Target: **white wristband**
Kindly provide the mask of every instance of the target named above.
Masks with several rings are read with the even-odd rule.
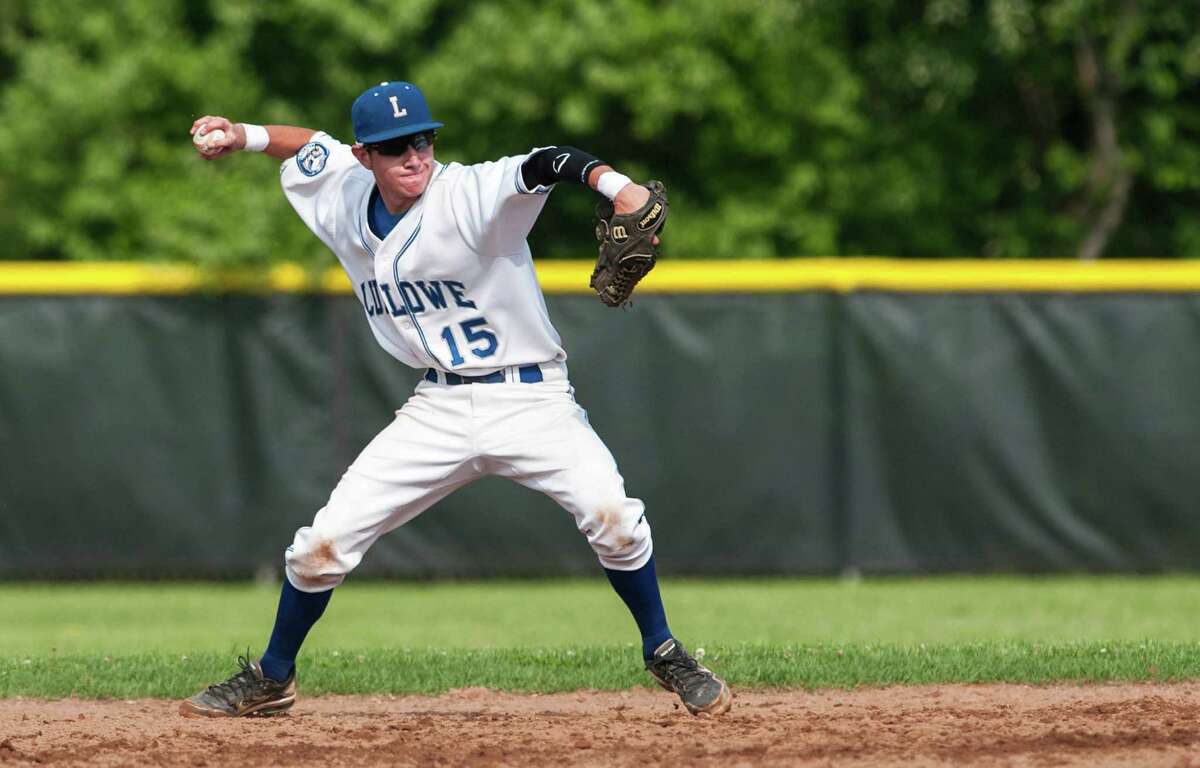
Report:
[[[597,191],[609,199],[614,200],[618,193],[627,185],[632,183],[630,178],[620,173],[611,170],[602,174],[597,181]]]
[[[246,137],[245,151],[262,152],[269,146],[269,134],[266,128],[260,125],[241,123]]]

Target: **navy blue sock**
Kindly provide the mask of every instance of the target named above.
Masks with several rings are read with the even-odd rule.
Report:
[[[653,556],[645,565],[635,571],[624,571],[605,569],[606,574],[614,589],[623,600],[632,614],[642,635],[644,659],[649,660],[658,646],[672,637],[666,618],[660,594]]]
[[[322,615],[332,595],[332,590],[316,593],[306,593],[298,590],[285,578],[280,598],[274,627],[266,652],[260,660],[264,675],[272,680],[283,681],[291,674],[299,650],[310,629]]]

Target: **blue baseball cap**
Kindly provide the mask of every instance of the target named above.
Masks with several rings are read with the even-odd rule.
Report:
[[[352,119],[356,141],[363,144],[371,144],[442,127],[443,123],[434,121],[423,94],[414,84],[400,81],[386,81],[364,91],[354,102],[352,108]]]

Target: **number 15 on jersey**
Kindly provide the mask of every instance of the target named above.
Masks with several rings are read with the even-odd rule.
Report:
[[[490,331],[479,327],[487,324],[486,318],[478,317],[459,323],[458,326],[469,350],[476,357],[482,359],[492,356],[498,350],[498,338]],[[451,364],[457,367],[465,362],[455,337],[454,326],[446,326],[441,334],[449,349],[451,357]]]

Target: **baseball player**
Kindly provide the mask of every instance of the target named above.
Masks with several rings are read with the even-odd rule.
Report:
[[[259,660],[239,658],[240,671],[181,703],[183,714],[230,716],[279,713],[292,707],[296,697],[296,658],[305,636],[324,611],[332,593],[378,537],[406,523],[452,491],[486,475],[500,475],[549,495],[572,515],[640,629],[646,670],[665,688],[676,693],[691,713],[719,714],[731,708],[732,695],[725,683],[695,661],[671,634],[659,594],[649,526],[641,500],[628,497],[613,458],[574,399],[560,338],[550,322],[526,239],[552,188],[560,181],[585,185],[605,195],[617,215],[642,211],[652,192],[576,147],[553,146],[470,166],[435,160],[436,123],[419,88],[407,82],[385,82],[364,91],[352,105],[353,146],[306,128],[235,123],[221,116],[204,116],[191,125],[192,138],[203,158],[212,159],[242,151],[263,152],[280,160],[283,192],[301,219],[335,254],[348,275],[378,344],[398,361],[423,372],[412,396],[352,463],[310,525],[299,529],[285,554],[285,579],[268,648]]]

